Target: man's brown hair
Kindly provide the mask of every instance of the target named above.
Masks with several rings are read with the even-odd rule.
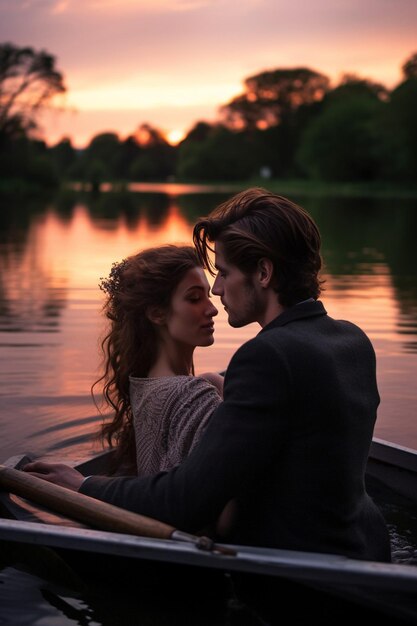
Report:
[[[205,267],[214,275],[215,271],[210,255],[214,251],[212,244],[217,241],[223,244],[226,261],[236,266],[243,272],[249,275],[255,271],[260,259],[267,258],[272,261],[274,269],[274,285],[278,295],[279,302],[284,306],[290,306],[310,297],[316,298],[320,295],[322,281],[319,277],[322,261],[320,253],[321,239],[317,225],[306,211],[291,201],[261,188],[251,188],[234,196],[214,209],[208,217],[200,219],[194,226],[193,237],[197,252]]]

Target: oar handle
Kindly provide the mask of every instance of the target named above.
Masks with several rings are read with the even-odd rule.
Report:
[[[26,498],[62,514],[103,530],[161,539],[171,539],[191,543],[199,549],[235,557],[236,552],[224,546],[216,545],[210,538],[203,536],[197,536],[182,532],[169,525],[149,517],[134,513],[83,494],[49,482],[16,469],[0,465],[0,488]]]
[[[7,491],[11,492],[35,502],[69,517],[74,518],[87,524],[103,530],[163,539],[170,539],[176,529],[172,526],[151,518],[134,513],[88,496],[54,484],[19,470],[0,465],[0,487]]]

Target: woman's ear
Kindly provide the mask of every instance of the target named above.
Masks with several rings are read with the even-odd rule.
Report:
[[[257,272],[258,280],[261,287],[266,288],[271,286],[271,282],[273,277],[274,269],[272,261],[265,257],[258,260]]]
[[[149,307],[146,313],[147,318],[154,324],[159,326],[165,324],[166,320],[166,313],[157,307]]]

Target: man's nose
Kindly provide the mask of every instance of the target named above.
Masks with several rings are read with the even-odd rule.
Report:
[[[217,275],[215,279],[211,290],[214,295],[216,295],[220,296],[222,292],[220,284],[219,276]]]

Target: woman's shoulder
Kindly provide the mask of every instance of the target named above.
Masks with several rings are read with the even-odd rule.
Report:
[[[219,381],[216,381],[216,376],[214,373],[211,377],[211,373],[207,373],[196,376],[195,375],[185,376],[175,376],[175,382],[173,382],[172,389],[176,388],[182,392],[185,392],[191,395],[198,395],[205,392],[212,393],[216,392],[219,393]]]
[[[216,372],[206,372],[199,375],[198,379],[199,378],[205,381],[214,386],[221,396],[223,394],[224,376]]]
[[[207,373],[198,376],[190,375],[180,375],[151,378],[136,378],[132,376],[129,377],[131,393],[159,394],[168,395],[176,394],[181,395],[185,393],[192,396],[205,392],[222,394],[222,389],[223,377],[215,373]]]
[[[135,405],[142,405],[146,402],[157,403],[161,404],[165,402],[167,398],[180,394],[181,389],[187,379],[192,377],[184,376],[172,376],[149,378],[138,378],[130,375],[129,380],[129,391],[131,403]]]
[[[164,376],[144,378],[138,378],[133,376],[129,376],[130,385],[140,388],[149,388],[174,387],[182,385],[190,379],[194,379],[194,376],[180,375],[173,375],[171,376]]]

